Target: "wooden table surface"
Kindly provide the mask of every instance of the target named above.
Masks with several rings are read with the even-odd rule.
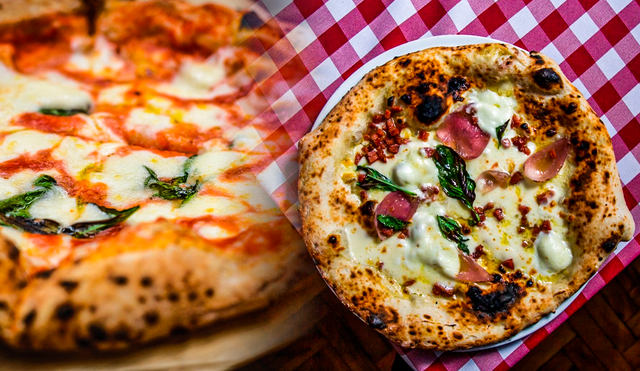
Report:
[[[638,258],[518,363],[512,370],[517,371],[552,370],[640,370],[640,258]],[[385,339],[346,310],[329,290],[325,290],[315,298],[319,322],[309,333],[288,346],[240,368],[243,371],[334,370],[407,371],[411,369],[396,353]]]

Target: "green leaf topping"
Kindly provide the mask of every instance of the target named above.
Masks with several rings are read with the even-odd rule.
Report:
[[[443,145],[438,145],[433,156],[434,161],[439,173],[438,176],[441,186],[449,197],[458,199],[471,211],[474,225],[479,222],[479,218],[473,207],[473,203],[475,200],[475,192],[476,183],[469,175],[466,169],[466,165],[463,159],[451,148]]]
[[[453,219],[443,216],[437,216],[438,225],[441,232],[447,239],[453,242],[457,243],[458,248],[465,253],[469,255],[469,250],[464,242],[469,240],[465,238],[461,231],[461,227],[459,223]]]
[[[363,166],[357,166],[357,169],[365,172],[365,178],[362,182],[357,182],[357,185],[364,189],[378,189],[386,191],[400,191],[410,196],[415,197],[417,196],[417,194],[394,184],[390,179],[382,174],[376,170],[372,168]]]
[[[88,109],[46,109],[44,108],[39,110],[39,112],[46,115],[58,116],[67,117],[65,116],[70,116],[78,114],[88,114]]]
[[[99,233],[105,230],[113,227],[123,222],[141,207],[137,206],[121,211],[100,206],[98,206],[101,210],[112,217],[105,220],[85,222],[76,223],[68,227],[63,228],[60,232],[66,234],[70,234],[72,237],[80,239],[92,238]]]
[[[126,210],[120,211],[99,206],[102,211],[113,217],[106,220],[77,223],[64,228],[60,228],[60,224],[54,220],[34,218],[29,214],[29,209],[33,204],[44,196],[56,183],[55,179],[47,175],[42,175],[34,182],[34,186],[41,188],[0,201],[0,225],[11,227],[30,233],[43,234],[69,234],[76,238],[90,238],[103,231],[125,221],[131,215],[140,208],[137,206]]]
[[[410,223],[401,220],[392,216],[380,214],[377,217],[378,222],[383,226],[387,228],[389,228],[395,231],[399,231],[405,229]]]
[[[159,197],[166,200],[182,200],[182,203],[185,203],[197,193],[199,189],[199,181],[192,185],[187,184],[188,175],[188,171],[191,165],[194,155],[185,162],[183,175],[172,179],[166,182],[159,179],[154,171],[148,167],[144,166],[150,175],[145,181],[145,185],[156,191],[153,197]]]
[[[496,130],[496,134],[498,141],[498,147],[500,147],[502,138],[503,138],[504,133],[510,121],[511,120],[507,120],[503,125],[497,127]]]

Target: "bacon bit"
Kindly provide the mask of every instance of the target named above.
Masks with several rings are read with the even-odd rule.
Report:
[[[484,213],[484,209],[481,207],[474,207],[474,209],[476,213],[479,217],[480,221],[479,225],[486,220],[486,217]]]
[[[402,111],[403,109],[402,107],[398,106],[393,106],[391,107],[390,108],[391,112],[393,113],[397,113]]]
[[[366,174],[362,173],[358,173],[357,178],[358,182],[361,182],[365,180],[366,176]]]
[[[363,201],[367,199],[368,198],[368,194],[366,190],[361,190],[360,192],[360,196]]]
[[[531,153],[530,149],[526,146],[528,139],[525,137],[521,136],[517,136],[512,139],[513,144],[517,147],[519,151],[527,155],[530,155]]]
[[[520,234],[524,233],[526,230],[526,228],[522,226],[519,226],[517,229],[517,233]],[[526,220],[526,218],[522,218],[525,220]]]
[[[379,229],[378,229],[381,234],[388,237],[392,236],[394,233],[393,229],[389,228],[380,227]]]
[[[515,114],[512,117],[512,122],[511,126],[514,130],[515,129],[521,125],[522,121],[519,115]]]
[[[391,111],[387,109],[384,114],[385,119],[389,119],[391,116]]]
[[[384,262],[379,261],[378,260],[377,265],[378,270],[382,270],[384,266]]]
[[[493,215],[498,221],[502,221],[504,219],[504,215],[503,210],[502,208],[498,208],[493,211]]]
[[[420,190],[422,191],[425,197],[424,200],[428,200],[432,202],[435,201],[436,197],[439,193],[440,192],[438,187],[436,186],[421,186]]]
[[[410,279],[406,281],[403,284],[404,287],[408,287],[414,284],[417,281],[414,279]]]
[[[489,202],[483,207],[483,211],[487,211],[493,209],[495,205],[494,204],[493,202]]]
[[[521,172],[517,171],[512,176],[509,183],[510,185],[514,185],[520,182],[524,178]]]
[[[521,245],[524,248],[528,247],[530,244],[530,242],[526,240],[524,240]]]
[[[432,290],[432,294],[435,296],[452,297],[454,293],[454,289],[449,287],[444,286],[438,283],[437,283],[433,286]]]
[[[519,212],[524,216],[525,216],[530,212],[531,208],[525,205],[520,204],[518,207]]]
[[[389,152],[395,154],[399,153],[399,144],[392,144],[387,148]]]
[[[513,270],[514,268],[514,264],[513,259],[509,259],[502,262],[501,265],[508,269]]]
[[[544,205],[548,203],[550,198],[552,198],[555,194],[556,193],[552,190],[548,190],[544,192],[543,193],[536,196],[536,200],[539,205]]]
[[[419,131],[418,134],[418,139],[425,141],[428,140],[430,133],[427,131]]]
[[[404,231],[403,231],[399,233],[398,238],[401,239],[406,239],[407,237],[407,236]]]
[[[543,220],[541,224],[541,229],[545,232],[549,232],[553,229],[552,228],[551,224],[549,220]]]
[[[385,120],[384,116],[380,114],[377,114],[373,116],[373,123],[380,123],[384,121]]]
[[[356,166],[359,163],[363,156],[361,153],[356,153],[354,163]]]
[[[372,164],[373,163],[380,158],[378,156],[375,151],[376,150],[372,151],[367,154],[367,158],[368,162]]]
[[[465,235],[469,235],[471,233],[471,229],[468,225],[464,224],[461,224],[461,232]]]
[[[423,153],[423,156],[427,158],[431,158],[435,153],[435,149],[428,147],[422,147],[421,149]]]
[[[503,138],[500,143],[502,147],[506,149],[506,148],[510,148],[512,144],[511,140],[508,138]]]
[[[485,253],[483,249],[485,247],[481,244],[475,248],[475,249],[472,255],[472,258],[476,260],[480,258],[481,256],[485,255]]]

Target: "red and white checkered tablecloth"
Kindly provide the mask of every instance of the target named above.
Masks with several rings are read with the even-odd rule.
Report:
[[[258,178],[268,192],[295,225],[300,226],[297,208],[297,142],[308,132],[323,106],[342,82],[366,62],[385,51],[409,41],[438,35],[463,34],[486,36],[513,44],[527,50],[540,51],[556,60],[567,77],[579,88],[605,124],[611,136],[627,203],[638,226],[640,218],[640,85],[640,3],[632,0],[511,0],[507,1],[473,0],[469,1],[439,0],[301,0],[292,2],[283,0],[262,0],[259,5],[271,15],[270,25],[281,28],[286,37],[265,48],[265,59],[273,63],[273,74],[260,85],[272,108],[262,115],[271,117],[272,134],[264,140],[274,160],[259,171]],[[402,356],[415,370],[505,370],[511,367],[571,315],[636,257],[640,254],[638,232],[631,242],[619,246],[574,302],[553,321],[527,338],[493,349],[460,353],[399,349]]]

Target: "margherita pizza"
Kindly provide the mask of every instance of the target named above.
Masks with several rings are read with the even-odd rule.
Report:
[[[28,349],[72,350],[80,348],[112,349],[122,348],[172,334],[178,334],[263,306],[282,292],[306,269],[303,258],[306,253],[298,234],[254,177],[254,170],[266,164],[271,155],[253,150],[265,135],[256,116],[265,108],[254,86],[267,67],[259,62],[260,51],[251,46],[274,41],[268,30],[253,31],[257,20],[255,13],[241,13],[213,4],[197,6],[178,1],[106,1],[103,8],[86,10],[79,1],[5,1],[0,12],[0,294],[0,338],[12,347]],[[248,37],[262,38],[255,44]]]
[[[430,49],[399,57],[369,72],[330,113],[320,127],[302,140],[301,152],[300,199],[305,243],[325,280],[348,307],[369,324],[404,347],[447,350],[479,346],[508,338],[552,311],[586,282],[620,241],[632,238],[634,222],[625,204],[610,139],[604,125],[578,90],[563,76],[558,65],[545,56],[499,43]]]

